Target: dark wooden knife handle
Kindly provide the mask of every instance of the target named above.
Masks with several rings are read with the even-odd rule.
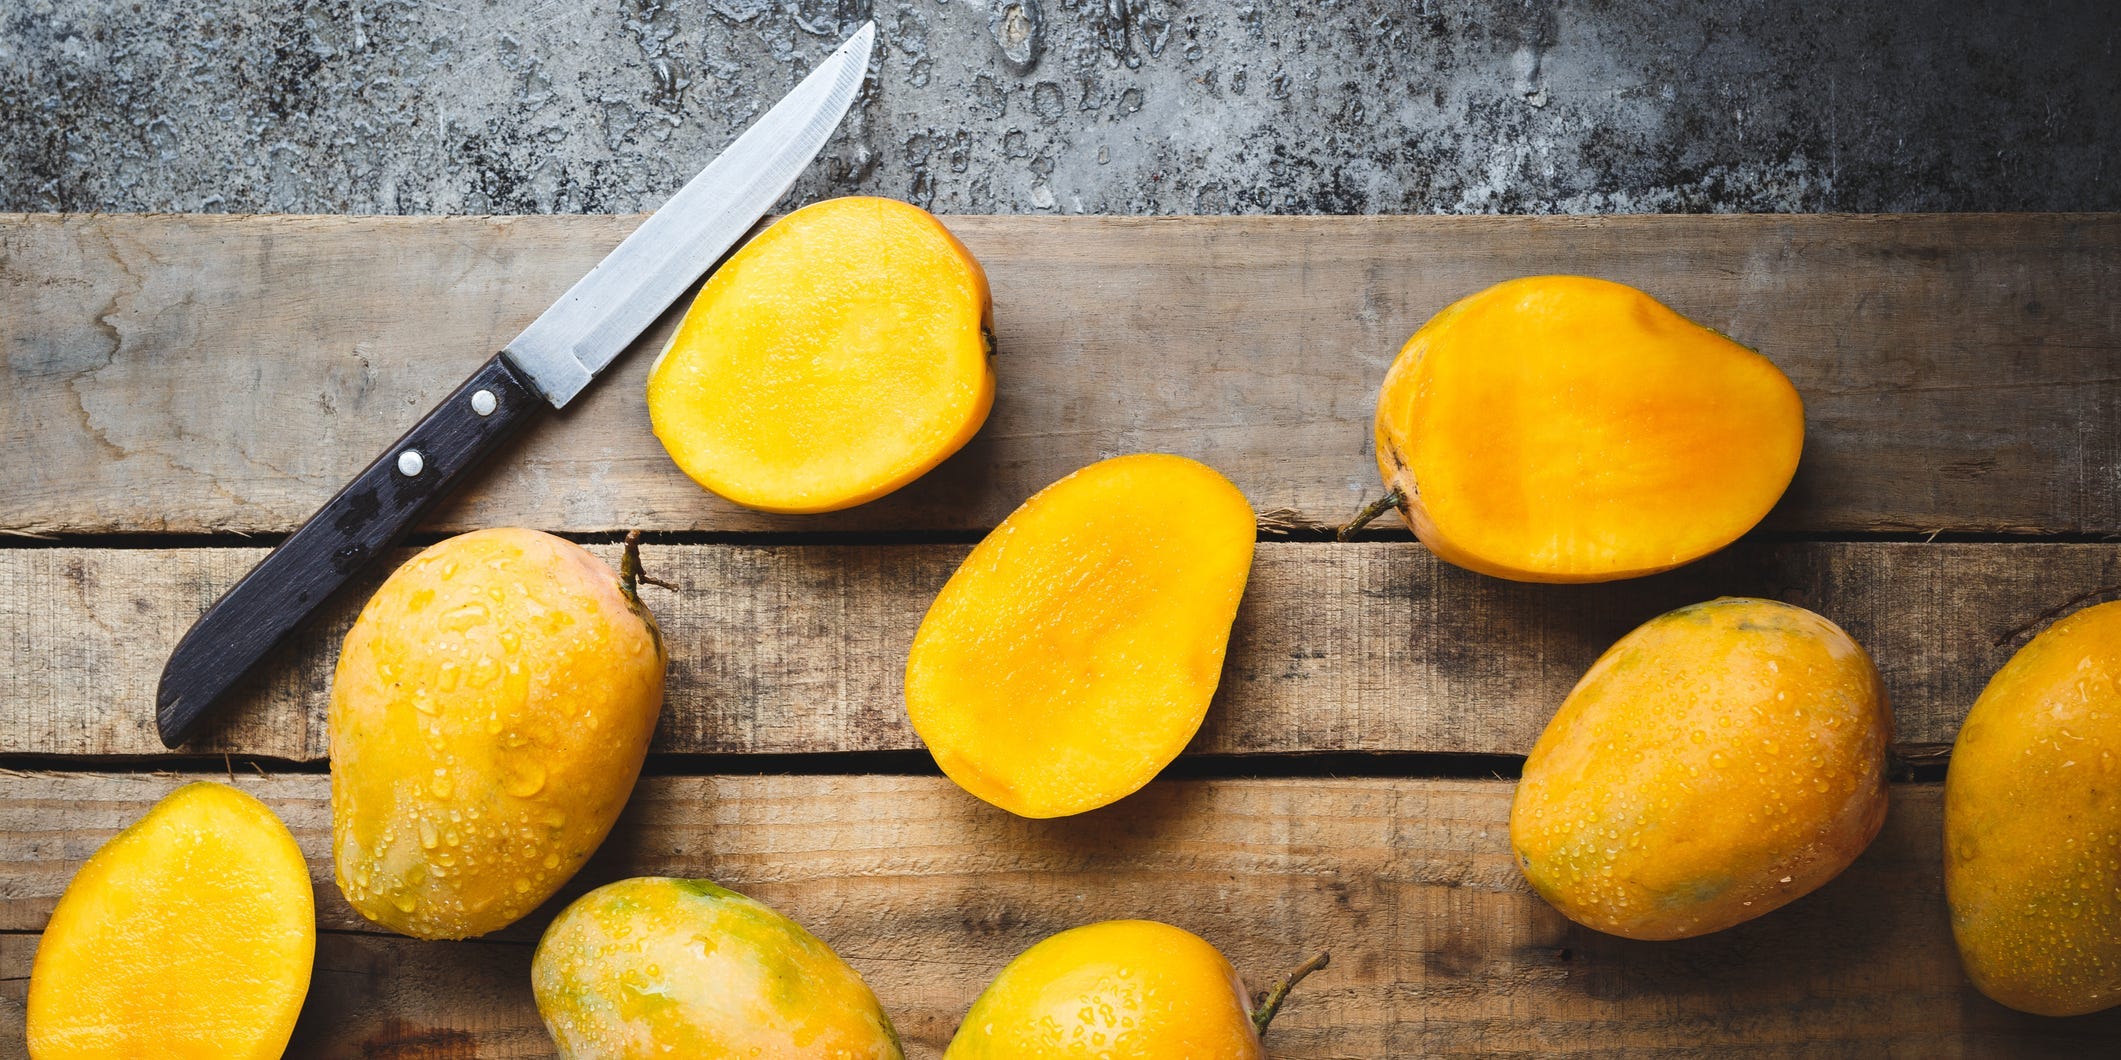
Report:
[[[442,497],[511,432],[546,406],[526,377],[498,353],[265,558],[194,624],[175,648],[162,673],[157,696],[157,725],[164,744],[174,749],[185,740],[211,705],[368,563],[402,537]]]

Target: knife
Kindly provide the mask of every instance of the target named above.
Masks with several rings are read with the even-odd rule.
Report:
[[[683,294],[781,198],[839,125],[864,79],[874,35],[874,23],[865,24],[540,316],[304,523],[198,619],[174,649],[159,679],[156,721],[163,744],[176,749],[220,697],[351,578],[392,544],[504,439],[546,407],[562,408]]]

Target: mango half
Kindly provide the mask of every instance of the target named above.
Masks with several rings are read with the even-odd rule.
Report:
[[[178,788],[94,854],[71,880],[45,929],[33,964],[27,1000],[28,1051],[33,1060],[178,1057],[222,1060],[277,1059],[286,1048],[310,983],[315,947],[314,902],[308,868],[287,827],[259,800],[220,783],[200,782]]]
[[[597,888],[568,906],[544,933],[533,958],[532,981],[537,1006],[562,1056],[571,1060],[630,1060],[674,1056],[710,1060],[762,1057],[827,1057],[839,1060],[900,1060],[902,1052],[895,1030],[862,977],[808,931],[761,903],[703,880],[634,877]]]
[[[1227,959],[1210,943],[1182,929],[1154,921],[1120,919],[1066,930],[1035,944],[1007,965],[972,1005],[944,1055],[946,1060],[1017,1060],[1034,1057],[1055,1060],[1175,1060],[1192,1057],[1245,1060],[1266,1057],[1243,982]]]
[[[1978,989],[2013,1009],[2052,1017],[2090,1013],[2121,1003],[2121,601],[2085,608],[2058,621],[2019,650],[1986,686],[1961,727],[1949,763],[1945,795],[1945,888],[1961,962]]]
[[[1767,358],[1685,318],[1633,287],[1587,277],[1543,276],[1508,281],[1463,299],[1434,316],[1406,344],[1383,380],[1375,422],[1376,455],[1386,485],[1415,535],[1440,558],[1477,572],[1525,582],[1590,582],[1632,577],[1670,569],[1720,549],[1754,526],[1775,504],[1795,474],[1804,435],[1803,405],[1792,383]]]
[[[854,506],[897,490],[957,451],[983,424],[993,400],[991,299],[984,271],[942,224],[920,208],[884,198],[848,197],[812,204],[774,223],[712,274],[649,374],[647,402],[655,433],[680,469],[705,488],[746,507],[779,513],[818,513]]]
[[[1179,753],[1199,728],[1219,680],[1227,641],[1252,561],[1256,520],[1242,493],[1212,469],[1180,456],[1145,454],[1113,458],[1079,470],[1031,497],[973,550],[937,596],[915,635],[905,672],[906,702],[912,724],[946,775],[975,796],[1026,818],[1060,817],[1106,805],[1140,788]]]
[[[1634,939],[1678,939],[1720,930],[1771,911],[1822,885],[1854,861],[1885,821],[1891,716],[1882,684],[1868,655],[1836,625],[1805,609],[1765,599],[1723,598],[1660,615],[1622,638],[1594,663],[1547,726],[1526,761],[1511,812],[1511,841],[1527,881],[1569,919],[1598,930]]]
[[[654,621],[635,593],[638,557],[629,542],[623,577],[578,545],[531,529],[492,529],[455,536],[424,551],[396,570],[371,598],[346,636],[333,680],[329,714],[334,860],[338,884],[353,907],[371,920],[416,938],[460,938],[484,934],[512,923],[558,891],[597,847],[622,810],[642,766],[662,700],[666,656]]]

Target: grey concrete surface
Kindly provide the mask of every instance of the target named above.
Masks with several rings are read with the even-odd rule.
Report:
[[[2121,1],[1906,2],[1421,0],[1415,3],[1179,3],[1166,0],[248,0],[0,0],[0,209],[435,213],[622,212],[652,208],[864,17],[876,17],[883,41],[855,116],[794,194],[805,197],[860,191],[906,198],[940,211],[1144,213],[2121,210]]]

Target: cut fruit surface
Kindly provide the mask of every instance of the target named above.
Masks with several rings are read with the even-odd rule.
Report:
[[[27,1005],[28,1047],[34,1060],[92,1058],[191,1058],[226,1060],[279,1057],[286,1047],[310,984],[315,946],[313,890],[304,860],[286,826],[259,800],[225,785],[203,782],[179,788],[95,853],[68,884],[42,936],[33,967]]]
[[[707,282],[651,371],[646,396],[655,432],[679,467],[702,486],[745,507],[784,513],[824,512],[860,504],[904,486],[959,449],[982,425],[992,404],[991,303],[986,278],[978,263],[938,220],[917,207],[884,198],[848,197],[813,204],[778,221],[733,255]]]
[[[1508,281],[1457,302],[1428,321],[1404,347],[1381,386],[1375,445],[1385,485],[1402,493],[1401,512],[1423,542],[1444,559],[1482,573],[1525,581],[1570,582],[1610,580],[1668,570],[1732,543],[1768,513],[1794,476],[1805,432],[1802,402],[1789,380],[1765,357],[1679,315],[1634,287],[1584,277],[1546,276]]]
[[[1089,466],[1053,484],[1026,502],[972,552],[939,594],[916,634],[907,666],[906,693],[910,719],[943,771],[972,794],[1024,817],[1055,817],[1100,807],[1136,790],[1176,756],[1200,726],[1218,682],[1230,629],[1249,573],[1255,534],[1254,513],[1240,492],[1213,469],[1183,457],[1149,454],[1115,458]]]

